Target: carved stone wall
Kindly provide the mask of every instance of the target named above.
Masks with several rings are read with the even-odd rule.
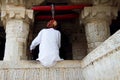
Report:
[[[117,9],[118,8],[109,6],[101,5],[96,5],[98,6],[87,7],[86,6],[82,12],[82,19],[84,20],[82,20],[85,26],[85,31],[87,39],[88,47],[88,53],[94,49],[107,39],[110,35],[110,27],[109,29],[111,22],[113,18],[114,20],[117,15]]]
[[[118,80],[120,79],[119,75],[120,75],[119,71],[120,73],[120,53],[119,55],[120,51],[120,30],[118,30],[115,34],[110,37],[98,47],[86,56],[81,62],[82,62],[81,64],[83,71],[83,75],[85,79],[86,80],[90,80],[88,79],[95,80]]]
[[[57,63],[57,65],[53,67],[47,68],[48,67],[43,67],[39,62],[35,61],[28,61],[12,62],[8,62],[10,63],[3,61],[5,62],[1,61],[0,62],[0,80],[84,80],[84,78],[83,78],[81,69],[80,65],[80,61],[76,61],[78,60],[74,61],[64,61]]]
[[[6,0],[4,1],[8,4],[21,5],[25,5],[25,4],[24,0]]]
[[[5,52],[4,60],[8,60],[9,61],[14,60],[12,61],[17,60],[27,59],[26,52],[27,46],[27,42],[29,30],[29,25],[31,21],[32,23],[32,20],[29,20],[33,18],[33,11],[31,10],[24,9],[26,8],[22,6],[15,6],[14,4],[10,4],[5,6],[7,7],[3,10],[2,8],[1,17],[5,27],[6,37]]]
[[[92,47],[93,51],[88,54],[84,59],[80,60],[65,61],[59,62],[54,66],[50,68],[43,67],[39,62],[35,61],[23,61],[21,60],[26,59],[26,46],[29,30],[31,19],[33,18],[32,11],[25,8],[25,4],[24,6],[20,6],[20,4],[24,4],[23,0],[6,0],[6,3],[16,3],[13,5],[5,5],[4,9],[3,7],[2,9],[1,16],[5,26],[6,32],[6,46],[5,59],[6,60],[2,61],[0,61],[0,80],[120,80],[120,76],[119,78],[120,72],[120,31],[119,31],[109,38],[109,26],[111,22],[112,19],[117,16],[117,12],[116,8],[111,7],[111,1],[113,0],[92,0],[96,2],[93,2],[94,6],[85,8],[82,14],[83,21],[85,26],[85,30],[89,49]],[[65,23],[61,25],[63,29],[70,38],[71,44],[72,42],[72,47],[73,59],[79,59],[83,58],[86,47],[84,43],[86,42],[85,39],[85,33],[81,31],[83,28],[83,26],[79,25],[79,28],[75,20],[73,20],[74,21],[73,23],[69,22],[68,23],[64,22],[62,23]],[[32,5],[39,5],[44,0],[26,0],[25,2],[27,6],[27,8],[31,8]],[[71,0],[72,3],[81,3],[81,0]],[[40,26],[35,29],[35,31],[39,29],[44,25],[40,23],[36,26]],[[33,32],[33,36],[34,35],[38,34]],[[10,62],[4,61],[9,60],[9,61]],[[88,1],[89,2],[88,0],[84,0],[84,1]],[[97,47],[96,49],[94,48]]]

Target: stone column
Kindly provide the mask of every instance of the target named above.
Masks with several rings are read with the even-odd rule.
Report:
[[[33,17],[33,11],[31,10],[24,9],[26,8],[22,6],[7,5],[6,8],[7,9],[2,10],[1,17],[3,22],[5,26],[6,36],[6,41],[5,48],[4,61],[11,61],[26,60],[27,58],[26,52],[27,44],[27,40],[29,32],[29,25],[31,21],[31,20]]]
[[[82,14],[81,18],[82,17],[83,24],[84,22],[86,37],[87,38],[88,50],[87,49],[88,53],[90,52],[98,46],[107,39],[110,35],[110,29],[109,27],[113,18],[115,18],[117,15],[117,9],[114,7],[103,5],[96,5],[98,6],[86,7],[85,7],[81,14]]]

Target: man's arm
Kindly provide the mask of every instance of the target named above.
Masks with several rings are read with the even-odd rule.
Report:
[[[40,44],[42,32],[39,32],[39,34],[37,36],[32,42],[30,46],[30,50],[32,50],[39,44]]]

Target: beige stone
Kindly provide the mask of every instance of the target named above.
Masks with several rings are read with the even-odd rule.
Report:
[[[6,28],[6,43],[4,60],[14,60],[12,61],[16,60],[27,59],[26,50],[27,45],[25,44],[27,44],[27,40],[29,31],[29,24],[26,24],[24,21],[20,20],[14,20],[16,19],[7,21]]]
[[[95,49],[97,47],[103,42],[110,36],[110,29],[109,27],[111,23],[111,20],[115,18],[117,15],[117,8],[112,9],[113,7],[107,6],[101,5],[103,6],[99,5],[97,6],[89,7],[85,7],[81,14],[82,20],[85,26],[85,31],[87,40],[88,48],[88,53]]]
[[[0,61],[0,80],[6,80],[4,79],[9,80],[7,79],[12,80],[84,80],[84,78],[83,78],[81,69],[80,65],[80,61],[77,60],[73,61],[69,61],[65,60],[67,61],[58,62],[55,66],[49,68],[45,67],[42,66],[39,62],[35,61],[26,61],[14,62]]]
[[[81,66],[83,70],[82,71],[84,72],[82,72],[85,79],[86,80],[90,80],[88,79],[95,80],[118,80],[120,79],[119,75],[120,75],[119,71],[120,73],[120,53],[119,55],[120,51],[120,29],[119,31],[115,33],[115,34],[110,37],[98,47],[87,55],[81,62]]]
[[[91,51],[84,59],[80,60],[68,60],[70,61],[65,60],[57,63],[55,66],[48,68],[44,67],[37,61],[30,61],[26,60],[28,56],[26,56],[26,50],[27,42],[29,31],[30,26],[29,26],[32,21],[33,17],[33,11],[31,10],[25,9],[27,8],[25,7],[30,8],[35,5],[40,5],[46,1],[44,0],[1,0],[2,7],[1,16],[2,20],[4,23],[6,31],[6,44],[4,61],[0,61],[0,80],[120,80],[120,76],[119,78],[120,72],[120,30],[112,36],[110,38],[109,27],[110,23],[111,25],[111,21],[113,18],[114,20],[117,15],[117,10],[115,7],[111,7],[111,5],[114,6],[119,6],[119,0],[94,0],[93,5],[95,6],[84,8],[83,12],[82,13],[82,17],[85,27],[86,34],[88,45],[88,52]],[[85,44],[82,44],[85,42],[83,38],[84,34],[79,33],[79,28],[75,29],[74,24],[72,25],[71,26],[69,21],[66,28],[65,26],[67,33],[71,33],[74,26],[74,35],[71,37],[75,38],[73,44],[73,54],[74,59],[80,59],[86,51],[82,47],[86,48]],[[75,4],[84,3],[89,2],[87,3],[92,3],[92,1],[90,0],[70,0],[70,3]],[[7,5],[6,6],[5,2],[11,4]],[[114,5],[110,2],[114,1]],[[38,27],[39,25],[37,27],[38,31],[40,27]],[[24,5],[24,1],[25,3],[27,5]],[[82,55],[81,53],[82,50]]]
[[[29,26],[30,22],[32,22],[33,15],[33,11],[31,10],[24,9],[26,8],[22,6],[16,6],[12,4],[8,4],[7,6],[6,4],[6,9],[4,10],[2,10],[1,17],[3,22],[4,22],[6,34],[6,38],[5,51],[4,60],[10,61],[21,60],[25,60],[27,59],[27,55],[26,51],[27,47],[27,42],[29,31]]]

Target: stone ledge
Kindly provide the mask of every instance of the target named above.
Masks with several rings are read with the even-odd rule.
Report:
[[[37,61],[27,61],[23,60],[25,61],[17,61],[13,62],[7,61],[0,61],[0,80],[84,80],[82,73],[82,70],[80,66],[80,61],[78,60],[66,60],[59,62],[54,66],[49,68],[44,67]]]
[[[26,61],[28,60],[23,60],[21,61],[0,61],[0,69],[3,69],[10,68],[8,69],[13,68],[15,69],[16,68],[47,68],[43,66],[42,66],[39,61],[31,60]],[[81,61],[79,60],[66,60],[58,62],[55,66],[49,67],[52,68],[78,68],[76,67],[81,68]]]

